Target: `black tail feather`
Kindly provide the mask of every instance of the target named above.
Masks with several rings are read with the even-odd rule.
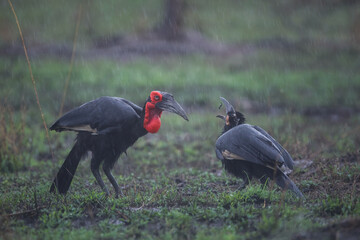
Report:
[[[55,193],[57,189],[57,191],[62,194],[66,194],[69,188],[79,163],[82,157],[86,152],[85,148],[81,146],[81,142],[77,141],[68,155],[65,160],[63,164],[59,170],[50,188],[50,192]]]
[[[287,189],[293,192],[297,197],[305,199],[303,198],[305,198],[303,194],[298,188],[292,180],[288,178],[285,174],[280,171],[279,172],[276,177],[276,182],[281,188],[286,189]]]

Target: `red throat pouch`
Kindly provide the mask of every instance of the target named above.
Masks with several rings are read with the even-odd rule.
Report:
[[[162,110],[155,108],[155,104],[148,102],[146,105],[145,110],[145,114],[143,127],[149,132],[152,133],[157,133],[159,130],[161,126],[161,118]]]

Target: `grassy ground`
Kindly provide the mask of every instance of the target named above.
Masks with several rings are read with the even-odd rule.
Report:
[[[4,238],[75,238],[174,238],[178,239],[191,238],[207,239],[230,238],[240,239],[257,238],[290,238],[332,223],[360,215],[358,178],[360,173],[358,147],[359,137],[353,133],[350,126],[356,126],[357,119],[346,120],[343,128],[333,128],[331,123],[325,123],[317,119],[305,119],[301,116],[283,115],[269,121],[267,115],[249,115],[249,121],[261,125],[281,141],[297,160],[309,159],[314,162],[306,168],[298,168],[290,175],[307,197],[307,201],[303,204],[288,193],[282,193],[275,185],[263,186],[255,181],[244,190],[238,191],[241,180],[235,179],[221,171],[221,165],[214,156],[213,145],[220,127],[213,114],[197,114],[193,113],[189,123],[184,124],[183,120],[169,114],[163,116],[163,127],[159,134],[147,136],[130,149],[127,157],[123,156],[115,167],[114,172],[123,190],[125,197],[118,199],[106,198],[97,185],[89,170],[89,159],[82,161],[69,193],[66,197],[53,195],[48,193],[50,183],[71,144],[71,139],[75,134],[68,134],[63,141],[53,141],[53,148],[56,158],[52,161],[47,151],[41,153],[34,159],[25,160],[26,170],[15,173],[4,173],[1,178],[2,233]]]
[[[189,1],[187,27],[201,32],[210,39],[235,44],[236,49],[246,49],[235,54],[137,57],[120,61],[106,56],[94,57],[79,55],[74,63],[65,107],[65,111],[102,95],[121,96],[142,105],[152,89],[171,91],[189,114],[189,122],[171,114],[163,114],[161,132],[141,139],[120,158],[112,171],[124,191],[124,198],[104,197],[89,168],[89,157],[80,163],[69,192],[65,197],[48,193],[50,184],[73,143],[74,133],[50,133],[50,145],[46,139],[25,59],[20,55],[0,54],[0,225],[0,239],[277,239],[347,239],[358,236],[360,227],[360,157],[359,98],[360,82],[358,50],[351,42],[358,4],[338,4],[336,0],[324,5],[319,1],[309,1],[304,6],[295,1],[277,1],[276,5],[263,1],[243,1],[238,3],[231,1]],[[222,128],[221,122],[214,116],[224,112],[223,108],[219,110],[219,96],[227,97],[245,115],[249,123],[261,126],[274,136],[292,155],[298,164],[290,176],[306,196],[306,201],[302,202],[270,183],[264,186],[254,180],[246,189],[237,190],[242,181],[226,174],[214,153],[214,144]],[[114,1],[104,4],[94,1],[82,1],[83,16],[79,33],[79,48],[83,50],[91,48],[98,37],[122,34],[139,34],[152,28],[161,18],[161,1]],[[40,44],[72,44],[74,25],[80,0],[65,4],[58,1],[15,1],[14,5],[30,49]],[[46,122],[50,124],[57,118],[70,61],[65,57],[31,55],[31,61]],[[0,8],[1,49],[18,42],[16,27],[10,11],[5,1]],[[289,47],[273,45],[271,41],[289,43]],[[258,44],[267,42],[268,48]]]

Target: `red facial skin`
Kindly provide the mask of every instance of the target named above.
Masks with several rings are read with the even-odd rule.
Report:
[[[150,101],[152,102],[147,102],[145,108],[145,114],[143,126],[149,133],[157,133],[159,130],[161,126],[161,119],[162,110],[155,108],[155,104],[162,101],[162,94],[156,91],[152,91],[150,95]]]

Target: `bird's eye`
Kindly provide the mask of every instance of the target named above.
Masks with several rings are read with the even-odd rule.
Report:
[[[158,95],[155,95],[154,98],[157,102],[160,98]]]

